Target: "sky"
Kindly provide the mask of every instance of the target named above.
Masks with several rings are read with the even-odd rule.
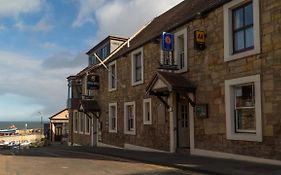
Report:
[[[100,41],[109,35],[124,37],[129,37],[140,28],[155,17],[163,13],[183,0],[0,0],[0,111],[0,121],[39,121],[41,112],[45,121],[49,117],[62,110],[66,107],[67,93],[67,83],[66,78],[70,75],[74,75],[87,66],[87,57],[85,52],[89,50]]]

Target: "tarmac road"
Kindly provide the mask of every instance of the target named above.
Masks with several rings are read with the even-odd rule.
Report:
[[[169,167],[159,166],[128,160],[107,156],[70,150],[66,150],[61,147],[51,146],[52,147],[35,148],[27,150],[16,150],[12,151],[8,150],[0,150],[0,174],[3,175],[199,175],[199,173],[192,172],[188,172]]]

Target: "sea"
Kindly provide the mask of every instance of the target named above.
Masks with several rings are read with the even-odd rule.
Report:
[[[29,122],[25,121],[0,121],[0,129],[4,129],[10,127],[8,126],[14,125],[19,129],[29,129],[41,128],[41,122],[40,121],[36,122],[38,121],[27,121]],[[49,123],[47,122],[43,122],[43,126],[42,127],[44,127],[44,123]],[[26,124],[27,124],[27,128],[26,128]]]

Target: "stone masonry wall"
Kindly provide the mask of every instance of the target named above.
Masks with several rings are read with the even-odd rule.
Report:
[[[201,149],[231,153],[281,160],[281,116],[280,112],[281,104],[281,82],[280,84],[281,75],[280,71],[281,67],[281,0],[260,0],[261,10],[260,9],[261,19],[261,54],[247,57],[228,62],[224,62],[223,23],[223,7],[219,8],[209,14],[206,18],[195,20],[189,23],[185,26],[188,30],[188,69],[187,76],[196,83],[197,87],[196,95],[197,103],[209,103],[209,118],[205,119],[199,119],[195,118],[195,147]],[[234,141],[226,139],[225,87],[224,81],[230,79],[248,76],[257,74],[261,74],[262,108],[262,116],[263,142]],[[202,30],[207,33],[206,44],[207,48],[203,51],[197,51],[193,49],[193,32],[196,30]]]
[[[102,67],[97,70],[95,70],[101,74],[100,90],[99,90],[93,94],[98,101],[102,111],[101,115],[102,127],[102,143],[123,147],[125,143],[140,146],[169,151],[169,129],[168,114],[164,115],[158,115],[158,108],[165,109],[160,101],[156,98],[152,96],[152,125],[143,125],[143,99],[146,98],[145,93],[145,89],[149,82],[154,76],[159,65],[160,57],[160,51],[159,40],[156,44],[152,43],[148,44],[143,47],[144,55],[144,83],[140,85],[134,86],[131,85],[131,54],[128,54],[120,59],[117,59],[117,90],[112,92],[108,92],[108,73],[105,68]],[[136,102],[136,135],[130,135],[124,134],[124,103],[134,101]],[[118,112],[117,117],[118,118],[117,125],[118,133],[109,133],[109,125],[108,118],[109,103],[117,103]]]

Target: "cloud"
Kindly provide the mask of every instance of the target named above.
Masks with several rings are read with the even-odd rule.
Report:
[[[0,31],[5,31],[6,29],[7,28],[3,25],[0,25]]]
[[[23,31],[27,31],[30,30],[28,31],[39,32],[48,32],[50,31],[55,27],[49,22],[47,17],[43,17],[34,25],[28,25],[22,22],[23,21],[19,21],[13,26],[19,30]]]
[[[43,4],[43,0],[0,0],[0,17],[17,17],[21,14],[25,13],[29,13],[39,11],[42,7]]]
[[[0,74],[4,76],[0,76],[0,99],[6,99],[4,104],[0,102],[0,107],[2,110],[1,115],[5,110],[7,115],[11,116],[13,115],[19,117],[29,117],[27,116],[21,116],[15,111],[20,110],[15,107],[19,106],[19,101],[23,101],[21,109],[25,111],[30,110],[30,115],[37,115],[38,110],[42,111],[45,116],[49,116],[66,107],[67,86],[66,77],[76,73],[85,67],[79,62],[74,65],[70,63],[73,58],[68,58],[68,61],[63,62],[59,57],[55,56],[45,60],[26,56],[20,53],[14,53],[0,50],[0,63],[1,65]],[[4,106],[6,104],[10,104],[16,109],[10,110]],[[53,65],[53,63],[57,57],[60,61],[55,62],[59,65]],[[23,111],[22,115],[27,115]],[[76,59],[81,58],[78,55]],[[74,56],[68,55],[69,57]]]
[[[79,0],[80,8],[76,19],[73,24],[74,27],[78,27],[83,25],[87,23],[96,23],[99,27],[96,38],[101,39],[108,35],[112,35],[123,36],[127,37],[131,35],[144,25],[155,17],[163,13],[174,6],[183,0],[161,0],[160,4],[159,1],[143,0],[133,0],[129,1],[125,0],[112,0],[108,1],[100,0]]]

